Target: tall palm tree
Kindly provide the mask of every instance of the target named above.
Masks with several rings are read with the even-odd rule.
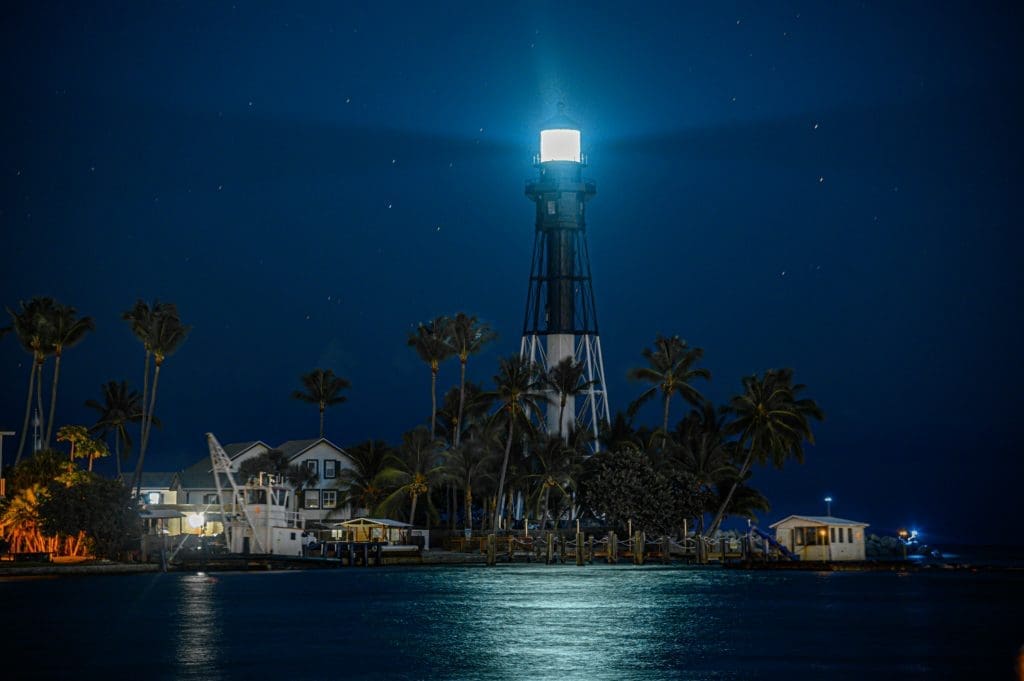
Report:
[[[103,402],[91,399],[85,401],[85,406],[98,412],[97,420],[90,429],[90,433],[105,437],[113,432],[115,447],[115,459],[118,478],[122,473],[122,441],[124,445],[123,456],[127,459],[130,454],[133,444],[128,425],[132,423],[140,423],[143,418],[142,398],[138,391],[131,390],[126,381],[110,381],[102,386]],[[154,420],[159,426],[159,420],[154,416]]]
[[[155,404],[161,370],[166,358],[174,354],[186,338],[192,327],[183,324],[176,306],[172,303],[163,303],[155,302],[151,308],[140,300],[136,306],[123,314],[123,318],[130,322],[133,333],[142,342],[146,352],[146,373],[144,377],[144,395],[143,399],[144,413],[139,454],[134,475],[133,486],[136,490],[136,495],[141,494],[141,485],[145,456],[154,419]],[[151,355],[154,363],[152,386],[147,400],[145,393],[148,382],[148,364]]]
[[[420,323],[415,331],[410,333],[408,338],[407,345],[414,348],[421,360],[429,365],[431,373],[431,398],[432,402],[430,436],[432,438],[436,437],[436,423],[437,403],[436,384],[440,363],[452,356],[455,352],[450,336],[451,324],[447,317],[441,316],[426,324]]]
[[[635,414],[640,407],[660,392],[663,403],[663,419],[662,432],[663,443],[667,443],[670,401],[674,394],[679,394],[685,401],[697,406],[703,401],[703,397],[691,384],[696,378],[711,379],[711,372],[704,368],[695,368],[695,364],[703,357],[703,349],[690,347],[680,336],[665,337],[658,335],[655,340],[653,349],[645,348],[642,353],[649,366],[633,368],[629,373],[630,378],[654,384],[632,402],[629,408],[630,414]]]
[[[378,507],[387,495],[384,487],[378,478],[381,472],[387,468],[393,454],[388,444],[381,440],[367,440],[347,449],[353,467],[341,469],[337,483],[342,490],[341,506],[352,504],[353,511],[361,509],[370,512]]]
[[[790,458],[802,463],[804,443],[814,444],[814,438],[809,419],[822,420],[825,416],[814,400],[798,396],[807,386],[793,383],[793,369],[785,368],[779,370],[769,369],[762,378],[754,374],[743,378],[744,391],[730,400],[729,410],[733,417],[726,429],[728,434],[738,435],[737,452],[745,454],[744,462],[709,527],[709,534],[714,535],[740,482],[745,480],[753,461],[764,464],[770,461],[779,469]]]
[[[578,463],[576,450],[558,435],[540,435],[530,444],[527,471],[523,478],[525,485],[529,491],[528,496],[529,503],[533,508],[534,517],[538,520],[541,528],[545,528],[550,508],[550,497],[552,490],[562,500],[571,498],[571,481],[573,477],[573,470]]]
[[[564,415],[568,399],[588,391],[597,381],[584,381],[585,366],[577,362],[573,356],[567,356],[541,376],[542,384],[558,396],[559,409],[558,432],[566,443],[569,439],[569,433],[564,430]]]
[[[305,390],[296,390],[291,394],[294,399],[319,405],[320,424],[319,437],[324,438],[324,414],[327,407],[344,403],[348,399],[340,393],[351,387],[350,382],[342,377],[336,376],[332,370],[318,368],[300,378]]]
[[[52,342],[55,361],[52,384],[49,419],[43,442],[44,448],[48,447],[52,435],[55,418],[58,385],[63,351],[78,344],[88,332],[95,329],[95,323],[91,317],[77,318],[77,310],[73,307],[67,305],[57,304],[52,315]]]
[[[512,446],[517,425],[526,433],[533,429],[529,414],[539,412],[539,406],[546,396],[539,390],[538,366],[530,360],[514,355],[500,360],[499,373],[493,377],[496,389],[490,395],[498,405],[497,418],[507,429],[504,455],[500,471],[492,528],[498,529],[502,515],[502,499]]]
[[[14,464],[19,462],[23,452],[28,430],[33,396],[37,397],[37,408],[41,411],[42,371],[45,360],[52,349],[52,321],[57,303],[50,297],[35,297],[27,302],[19,301],[19,309],[16,313],[7,307],[7,311],[13,322],[12,327],[23,349],[31,355],[33,359],[30,369],[30,375],[24,419]]]
[[[471,316],[459,311],[450,322],[449,333],[451,346],[459,359],[460,367],[459,402],[454,439],[454,445],[458,446],[461,440],[461,432],[463,428],[463,413],[466,395],[466,370],[469,356],[479,353],[485,345],[497,337],[495,332],[487,325],[478,321],[477,316]]]
[[[401,444],[396,455],[392,456],[388,465],[377,477],[379,481],[395,488],[380,504],[380,509],[389,514],[402,507],[407,496],[411,502],[409,517],[409,523],[414,525],[418,500],[422,495],[430,505],[430,491],[443,477],[443,472],[437,458],[442,444],[434,439],[422,425],[402,435]]]

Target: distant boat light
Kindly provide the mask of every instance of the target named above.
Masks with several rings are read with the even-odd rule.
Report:
[[[541,130],[540,137],[540,162],[559,161],[581,162],[581,135],[580,130],[566,129]]]

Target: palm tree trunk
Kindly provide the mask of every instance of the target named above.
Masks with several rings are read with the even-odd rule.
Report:
[[[140,425],[140,446],[147,434],[146,419],[146,413],[148,393],[149,367],[151,352],[147,349],[145,354],[144,367],[144,376],[142,396],[142,421]]]
[[[460,396],[459,403],[456,426],[454,437],[454,445],[458,446],[461,439],[461,435],[463,414],[465,394],[465,379],[467,362],[460,359]]]
[[[671,393],[666,393],[664,398],[663,419],[663,447],[667,446],[669,417],[669,410],[671,397]]]
[[[43,443],[44,448],[48,448],[52,435],[55,416],[57,393],[62,355],[62,352],[58,349],[55,354],[55,366],[52,384],[50,406],[50,413]]]
[[[472,494],[470,486],[467,484],[464,497],[465,509],[465,528],[472,532]]]
[[[739,484],[743,480],[750,468],[754,452],[753,444],[748,453],[736,479],[733,483],[727,495],[712,521],[708,529],[708,534],[712,536],[717,531],[718,527],[722,521],[725,512]],[[743,443],[743,439],[741,439],[739,445],[742,451]]]
[[[120,434],[119,430],[115,429],[115,453],[117,476],[119,480],[122,475],[122,471],[120,455]]]
[[[34,388],[35,378],[35,367],[33,363],[30,370],[30,379],[26,401],[26,405],[23,426],[15,459],[15,465],[19,462],[24,449],[29,422],[31,409],[32,396]]]
[[[432,401],[431,422],[431,437],[432,439],[436,438],[436,415],[437,407],[436,392],[437,370],[432,367],[431,374],[431,397]]]
[[[416,509],[418,500],[418,494],[413,494],[412,499],[409,524],[414,526],[415,514]]]
[[[321,404],[319,412],[320,414],[320,422],[319,437],[322,439],[324,436],[324,416],[325,408],[323,404]]]
[[[498,527],[501,514],[501,500],[504,487],[514,431],[514,415],[510,415],[508,436],[506,444],[503,462],[499,479],[492,528],[496,531]]]
[[[550,487],[546,487],[544,497],[544,508],[542,517],[541,522],[541,530],[546,529],[546,524],[547,518],[549,514],[549,503]]]
[[[567,396],[563,393],[561,397],[560,403],[559,424],[559,433],[560,435],[564,434],[562,439],[568,444],[568,433],[564,433],[564,421],[564,414],[567,400]]]
[[[44,424],[46,419],[42,401],[43,379],[43,368],[45,361],[45,357],[43,360],[38,363],[37,368],[38,373],[36,389],[37,410],[39,417],[40,425]]]
[[[141,494],[141,478],[143,467],[155,406],[159,375],[161,367],[161,362],[155,362],[154,376],[148,413],[144,420],[145,431],[140,446],[139,458],[136,467],[133,486],[136,488],[136,498]]]

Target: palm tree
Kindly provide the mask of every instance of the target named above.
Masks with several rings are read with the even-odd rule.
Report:
[[[526,432],[533,430],[529,414],[539,412],[539,404],[544,398],[543,392],[539,392],[538,367],[530,360],[517,356],[511,356],[500,360],[499,373],[493,377],[496,389],[489,395],[497,402],[499,409],[495,416],[507,429],[504,456],[500,472],[492,527],[497,529],[502,515],[502,498],[517,423]]]
[[[654,349],[645,348],[642,354],[650,366],[634,368],[629,373],[630,378],[655,384],[640,395],[629,407],[630,414],[634,415],[642,405],[651,399],[660,391],[663,402],[663,423],[662,427],[663,443],[667,443],[670,401],[673,394],[679,394],[685,401],[697,406],[703,401],[703,397],[691,384],[696,378],[711,379],[711,372],[704,368],[693,368],[703,355],[703,349],[689,347],[686,341],[674,336],[668,338],[658,335],[654,343]]]
[[[574,397],[588,391],[597,381],[583,381],[585,366],[577,362],[574,357],[568,355],[542,375],[541,380],[544,386],[558,395],[560,409],[559,410],[558,433],[562,435],[564,441],[568,442],[569,434],[564,428],[564,414],[569,397]]]
[[[341,391],[351,387],[350,381],[335,375],[333,371],[318,368],[300,378],[305,390],[296,390],[291,394],[294,399],[318,405],[319,409],[320,421],[319,437],[324,438],[324,414],[327,407],[347,402],[347,397],[341,395]]]
[[[438,463],[439,444],[422,425],[412,430],[402,435],[402,442],[396,455],[392,455],[388,467],[378,474],[377,479],[384,484],[396,487],[380,504],[380,509],[389,514],[393,512],[404,503],[406,496],[411,500],[409,523],[414,524],[417,505],[420,495],[424,497],[430,505],[430,489],[442,479],[443,473]]]
[[[446,477],[462,489],[465,512],[465,528],[472,531],[472,512],[474,493],[482,484],[494,479],[493,468],[497,458],[496,453],[500,444],[500,437],[490,421],[473,425],[468,437],[457,446],[448,450],[443,468]]]
[[[362,509],[368,512],[378,507],[387,495],[382,484],[378,479],[379,474],[385,469],[393,454],[391,448],[383,440],[367,440],[348,449],[349,457],[353,464],[351,468],[342,469],[339,475],[338,485],[343,489],[341,506],[352,505],[354,511]]]
[[[539,435],[531,445],[527,466],[528,471],[523,477],[523,481],[530,490],[529,502],[542,529],[546,527],[550,506],[550,494],[553,489],[560,499],[571,499],[570,485],[573,478],[573,470],[577,464],[577,452],[562,437],[555,435]]]
[[[52,386],[49,418],[43,442],[44,448],[48,447],[53,431],[55,415],[58,385],[63,350],[78,344],[88,332],[95,329],[95,323],[91,317],[76,318],[77,312],[75,308],[67,305],[56,304],[52,318],[52,340],[55,362]]]
[[[808,419],[822,420],[825,416],[814,400],[798,397],[807,386],[792,383],[793,369],[786,368],[779,370],[770,369],[761,377],[753,375],[743,378],[744,392],[730,399],[729,410],[733,417],[726,429],[726,433],[739,435],[737,453],[746,453],[743,464],[709,527],[709,535],[715,533],[740,482],[745,480],[754,460],[763,465],[770,460],[776,468],[781,468],[786,460],[791,458],[803,463],[803,442],[814,444],[814,439]]]
[[[488,326],[478,321],[477,316],[471,316],[459,311],[450,322],[449,332],[451,345],[460,362],[459,403],[453,445],[458,446],[461,440],[461,432],[463,428],[463,415],[466,393],[466,370],[469,356],[479,353],[483,346],[497,337],[496,333]]]
[[[151,308],[139,300],[135,307],[123,314],[123,318],[131,323],[132,331],[143,344],[146,352],[143,399],[144,412],[139,455],[136,466],[133,483],[137,495],[141,494],[141,482],[145,456],[153,423],[156,398],[160,373],[166,358],[174,353],[182,344],[192,328],[182,323],[176,304],[155,302]],[[154,368],[152,385],[147,404],[146,387],[148,383],[148,367],[150,356],[153,357]]]
[[[13,323],[13,328],[23,349],[34,357],[30,370],[30,375],[24,419],[14,464],[19,462],[24,450],[31,412],[33,395],[37,396],[37,408],[41,411],[42,370],[46,357],[52,348],[52,330],[51,323],[57,303],[52,298],[46,297],[36,297],[26,302],[20,301],[18,313],[6,308]]]
[[[140,423],[143,418],[142,398],[138,392],[129,388],[127,382],[110,381],[102,386],[103,402],[91,399],[85,401],[85,406],[97,411],[99,415],[95,424],[89,429],[90,433],[105,437],[111,433],[114,433],[115,451],[115,459],[118,478],[121,474],[122,455],[121,442],[125,443],[124,458],[128,458],[133,444],[128,425],[132,423]],[[154,416],[154,420],[159,426],[159,420]]]
[[[450,329],[451,325],[448,318],[441,316],[426,324],[419,324],[415,332],[409,334],[407,345],[414,348],[421,360],[429,365],[431,373],[431,397],[432,403],[430,437],[436,437],[436,419],[437,407],[436,384],[440,363],[452,356],[455,350],[451,343]]]

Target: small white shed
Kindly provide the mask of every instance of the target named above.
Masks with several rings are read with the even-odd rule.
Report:
[[[814,561],[830,561],[865,560],[865,528],[870,526],[866,523],[829,516],[813,516],[791,515],[769,526],[776,532],[776,540],[803,560]]]

